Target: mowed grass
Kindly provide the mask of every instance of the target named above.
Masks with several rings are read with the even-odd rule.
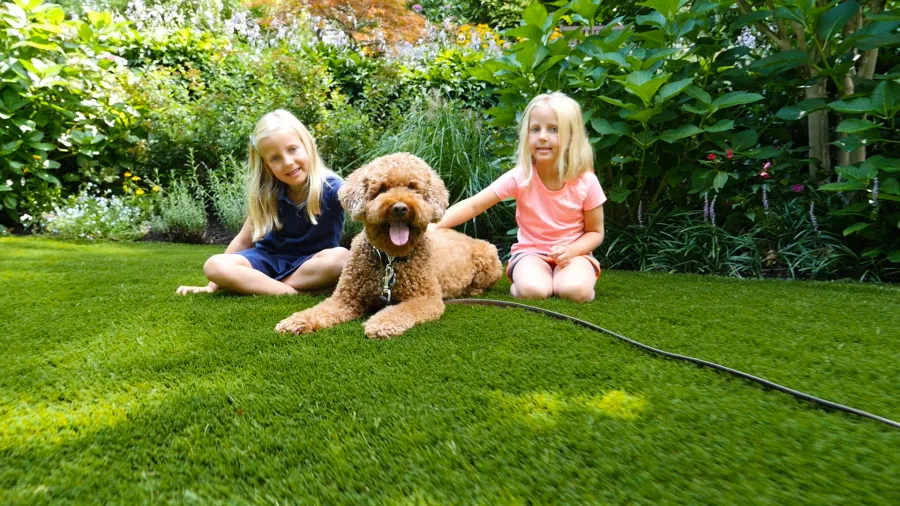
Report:
[[[645,353],[603,334],[521,310],[449,305],[444,317],[386,342],[365,339],[359,320],[304,337],[277,335],[272,329],[283,317],[321,301],[323,297],[175,296],[178,284],[202,284],[201,263],[222,248],[164,244],[68,243],[39,238],[0,238],[0,503],[239,503],[520,504],[524,503],[735,504],[900,504],[900,431],[875,422],[825,410],[723,374]],[[900,289],[872,284],[739,280],[683,275],[605,272],[599,283],[597,300],[587,305],[548,300],[536,304],[582,318],[653,346],[714,361],[841,403],[900,421]],[[509,300],[505,280],[484,297]]]

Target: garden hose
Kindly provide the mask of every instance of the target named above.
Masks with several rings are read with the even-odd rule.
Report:
[[[820,398],[786,387],[765,379],[711,362],[691,357],[668,352],[649,346],[583,320],[564,314],[537,307],[519,303],[487,299],[451,299],[445,301],[445,304],[468,305],[476,305],[518,308],[546,315],[563,320],[567,320],[595,331],[607,334],[647,351],[669,358],[682,360],[721,371],[755,382],[767,387],[789,394],[797,398],[829,408],[874,420],[888,425],[900,429],[900,423],[886,418]]]

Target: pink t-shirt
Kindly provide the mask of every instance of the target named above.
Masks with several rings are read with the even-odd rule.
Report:
[[[501,176],[490,185],[500,199],[513,198],[517,200],[516,220],[519,227],[517,241],[511,248],[511,254],[522,253],[548,254],[552,246],[559,245],[565,246],[579,239],[585,232],[584,211],[593,209],[603,204],[607,200],[596,175],[591,172],[586,172],[566,183],[562,189],[555,191],[548,190],[536,172],[526,186],[524,170],[517,166]]]

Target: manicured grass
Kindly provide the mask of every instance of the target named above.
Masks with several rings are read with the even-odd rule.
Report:
[[[75,244],[36,238],[0,238],[0,503],[305,502],[449,503],[900,504],[900,430],[848,415],[826,411],[720,373],[649,355],[609,337],[538,315],[510,309],[449,306],[444,317],[388,342],[366,340],[358,321],[305,337],[282,337],[272,330],[277,321],[323,297],[174,296],[178,284],[202,283],[202,260],[222,248],[158,244]],[[900,421],[900,291],[898,287],[847,283],[744,281],[699,276],[606,272],[599,283],[597,301],[583,305],[552,300],[537,305],[571,314],[654,346],[718,362],[841,403]],[[505,281],[485,296],[508,300]]]

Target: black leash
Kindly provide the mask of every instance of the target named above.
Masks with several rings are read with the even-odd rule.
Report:
[[[767,387],[789,394],[797,398],[829,408],[874,420],[896,428],[900,429],[900,423],[880,416],[813,396],[781,385],[765,379],[711,362],[688,356],[667,352],[644,344],[588,322],[568,315],[537,307],[527,305],[519,303],[487,299],[446,299],[444,304],[467,305],[476,305],[519,308],[553,317],[562,320],[567,320],[595,331],[607,334],[647,351],[669,358],[682,360],[728,373],[760,384]]]

